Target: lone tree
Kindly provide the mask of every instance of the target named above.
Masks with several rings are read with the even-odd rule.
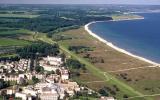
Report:
[[[33,83],[35,84],[39,82],[39,79],[34,76],[32,78]]]
[[[98,92],[103,96],[109,96],[109,95],[106,90],[102,88],[102,90],[101,88]]]
[[[39,73],[44,73],[44,68],[40,66],[36,66],[35,69],[36,72]]]

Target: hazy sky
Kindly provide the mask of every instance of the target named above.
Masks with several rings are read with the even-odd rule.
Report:
[[[160,0],[0,0],[0,3],[4,3],[15,4],[147,4],[156,5],[160,5]]]

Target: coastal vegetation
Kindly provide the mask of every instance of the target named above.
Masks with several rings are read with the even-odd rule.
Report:
[[[84,84],[88,86],[93,88],[98,91],[105,88],[100,86],[105,86],[110,88],[112,89],[110,95],[114,95],[112,93],[113,90],[115,92],[114,96],[120,99],[123,98],[128,98],[133,96],[140,95],[139,94],[133,95],[135,93],[132,93],[134,90],[131,89],[131,94],[127,85],[128,90],[126,90],[120,86],[121,83],[117,82],[117,80],[113,82],[113,77],[109,76],[112,75],[120,80],[131,87],[145,94],[153,94],[153,90],[152,92],[147,90],[147,87],[151,86],[151,85],[153,81],[149,81],[148,78],[149,76],[151,80],[152,80],[156,79],[150,76],[158,75],[158,68],[149,68],[145,66],[149,66],[151,65],[147,63],[136,59],[126,55],[118,52],[102,43],[97,40],[89,35],[88,34],[83,28],[79,28],[81,29],[77,29],[59,33],[60,34],[62,34],[66,36],[73,36],[73,38],[72,39],[59,41],[58,43],[63,46],[59,48],[63,48],[67,52],[69,52],[68,47],[73,45],[80,46],[82,45],[86,47],[94,47],[93,51],[89,51],[78,53],[78,55],[73,51],[72,51],[68,54],[70,54],[81,61],[85,64],[87,69],[87,73],[83,74],[83,72],[81,72],[79,77],[75,78],[73,78],[79,82],[79,83]],[[103,58],[104,62],[104,63],[99,62],[93,63],[92,62],[92,60],[88,60],[84,55],[88,54],[90,57]],[[146,100],[146,98],[143,98],[143,95],[144,94],[140,94],[142,97],[141,97],[135,99],[138,100]],[[158,84],[154,86],[157,92],[154,91],[154,93],[158,93],[156,87],[158,87]],[[92,65],[93,64],[97,69],[97,70],[91,67]],[[128,70],[128,71],[125,69],[130,69],[135,68],[135,70]],[[101,75],[97,75],[99,71],[102,73]],[[114,86],[114,88],[116,84],[116,88],[116,92],[112,86]],[[85,61],[89,61],[91,64],[90,64]],[[106,78],[102,78],[103,74],[104,76]],[[140,67],[144,67],[144,69],[142,68],[138,68]],[[150,69],[151,73],[148,72]],[[148,73],[147,75],[143,73]],[[144,77],[140,79],[139,80],[140,77]],[[157,80],[159,79],[157,76]],[[77,57],[82,57],[80,58]],[[90,66],[89,68],[87,67]]]
[[[105,6],[103,11],[98,8],[100,7],[88,7],[80,6],[71,8],[67,6],[61,6],[61,5],[52,7],[50,6],[40,6],[37,11],[37,6],[24,6],[24,8],[20,5],[12,8],[11,10],[12,6],[4,7],[0,7],[0,61],[13,60],[18,60],[21,58],[30,58],[34,63],[38,55],[38,57],[50,55],[57,55],[62,56],[67,58],[66,64],[70,70],[74,73],[70,76],[74,76],[71,79],[77,81],[80,85],[89,87],[97,92],[96,95],[89,95],[85,96],[82,92],[76,95],[75,99],[87,98],[92,99],[98,97],[97,95],[99,94],[103,96],[112,96],[119,100],[124,100],[128,98],[132,98],[129,100],[154,100],[149,96],[143,96],[146,95],[150,95],[155,94],[160,92],[159,86],[160,80],[158,76],[160,70],[157,68],[146,67],[151,65],[151,64],[138,60],[122,53],[118,52],[110,47],[99,41],[87,33],[82,26],[92,21],[100,21],[116,19],[128,19],[141,18],[140,16],[124,15],[119,17],[120,12],[115,12],[112,10],[107,10]],[[44,69],[40,66],[36,66],[35,69],[37,73],[43,73]],[[33,76],[31,82],[26,84],[33,84],[39,81]],[[25,80],[22,80],[22,84],[26,85]],[[49,72],[46,74],[50,74],[54,72]],[[108,17],[114,15],[112,18]],[[60,71],[56,71],[57,74]],[[21,11],[22,9],[26,11]],[[0,83],[3,85],[3,82]]]

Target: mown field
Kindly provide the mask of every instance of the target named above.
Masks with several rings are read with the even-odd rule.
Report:
[[[160,83],[160,78],[158,73],[160,72],[160,68],[156,67],[147,67],[151,65],[147,63],[136,59],[122,53],[118,52],[107,46],[91,36],[82,28],[79,28],[81,29],[66,31],[67,32],[58,33],[60,34],[67,37],[73,37],[70,39],[65,39],[57,42],[66,48],[70,46],[81,46],[92,47],[96,48],[92,51],[83,52],[77,53],[77,55],[88,61],[101,71],[106,72],[112,75],[122,82],[126,84],[135,89],[134,91],[138,91],[144,95],[152,95],[160,93],[160,86],[159,81]],[[113,88],[114,83],[111,82],[106,82],[102,79],[98,77],[94,74],[89,71],[89,72],[80,74],[80,77],[77,77],[74,79],[96,90],[98,90],[103,87],[105,86]],[[119,98],[123,98],[124,94],[125,94],[123,90],[119,90],[121,92],[117,91],[116,95],[111,94]],[[142,100],[145,98],[133,98],[133,100]],[[99,59],[103,59],[104,61],[103,63],[99,61]],[[89,55],[88,59],[85,55]],[[154,97],[158,100],[155,95]],[[131,94],[127,94],[128,96]],[[117,86],[118,84],[115,83]]]

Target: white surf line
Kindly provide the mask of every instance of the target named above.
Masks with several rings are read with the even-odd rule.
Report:
[[[136,96],[125,98],[122,99],[124,100],[129,100],[134,98],[138,98],[149,97],[160,96],[160,94],[151,94],[153,95],[148,95]]]
[[[100,41],[104,43],[114,49],[120,52],[128,55],[135,58],[140,60],[143,61],[144,61],[153,65],[157,66],[158,65],[159,67],[159,64],[150,60],[147,59],[139,56],[137,55],[135,55],[127,51],[116,46],[110,42],[109,42],[106,40],[102,38],[96,34],[92,32],[89,28],[89,24],[90,25],[97,22],[105,22],[103,21],[94,21],[92,22],[91,22],[85,25],[84,28],[89,34],[96,38]],[[113,21],[117,21],[117,20],[111,20]],[[131,19],[126,19],[129,20]],[[119,21],[121,20],[118,20],[118,22]]]
[[[154,68],[158,66],[145,66],[147,67],[142,67],[132,68],[119,70],[113,71],[107,71],[109,72],[113,72],[111,73],[116,72],[120,72],[132,70],[140,69],[149,68]]]

